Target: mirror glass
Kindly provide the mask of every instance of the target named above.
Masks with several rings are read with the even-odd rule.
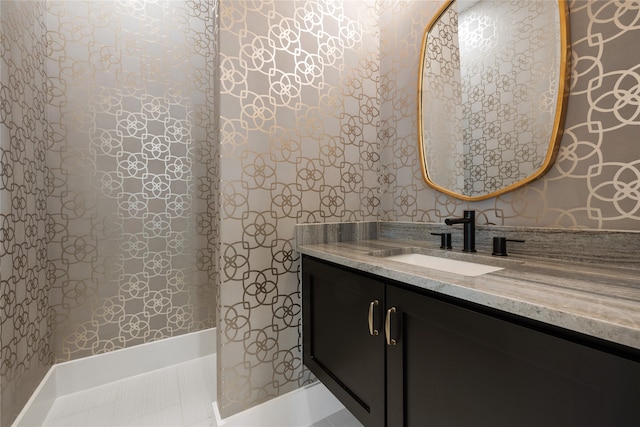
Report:
[[[496,196],[519,187],[541,176],[550,168],[556,156],[563,126],[568,86],[567,6],[565,1],[529,0],[452,0],[443,5],[425,31],[420,60],[418,116],[420,153],[423,175],[429,185],[447,194],[466,200],[480,200]]]

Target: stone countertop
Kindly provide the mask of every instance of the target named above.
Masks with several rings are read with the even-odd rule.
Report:
[[[300,245],[297,250],[304,254],[386,278],[450,296],[606,340],[640,350],[640,268],[549,260],[526,255],[510,255],[506,257],[491,256],[490,252],[464,253],[458,250],[446,251],[428,243],[386,239],[376,239],[329,243]],[[386,255],[413,252],[503,267],[501,270],[474,277],[440,271],[385,259]]]

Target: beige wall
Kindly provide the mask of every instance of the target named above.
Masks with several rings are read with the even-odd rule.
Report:
[[[215,326],[217,179],[217,147],[215,143],[214,80],[214,1],[128,2],[100,1],[47,2],[47,72],[50,98],[47,110],[51,141],[47,162],[50,169],[49,211],[53,223],[48,251],[52,266],[51,304],[55,314],[53,345],[57,360],[70,360]]]
[[[49,297],[50,283],[48,279],[50,271],[46,248],[50,235],[51,218],[47,214],[48,169],[45,161],[47,146],[47,126],[45,114],[46,95],[44,2],[1,1],[0,6],[0,230],[0,426],[8,426],[17,415],[52,363],[51,335],[52,331]]]
[[[220,120],[221,142],[221,280],[219,306],[218,401],[222,415],[226,416],[308,383],[311,377],[302,364],[300,315],[299,260],[293,249],[293,228],[296,223],[376,220],[379,205],[377,124],[379,116],[377,15],[373,0],[344,2],[293,1],[242,2],[223,0],[220,12]]]

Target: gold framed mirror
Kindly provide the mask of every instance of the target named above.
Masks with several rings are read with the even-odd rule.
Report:
[[[422,174],[428,185],[450,196],[469,201],[485,200],[511,191],[539,178],[551,168],[558,151],[563,129],[569,83],[568,5],[566,1],[532,0],[449,0],[440,9],[425,29],[421,50],[418,89],[418,135]]]

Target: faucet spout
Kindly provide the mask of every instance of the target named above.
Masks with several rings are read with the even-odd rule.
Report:
[[[449,218],[444,221],[446,225],[465,224],[469,223],[471,221],[467,218],[455,218],[449,219]]]
[[[476,252],[475,245],[475,211],[471,210],[465,210],[463,218],[448,218],[444,221],[446,225],[463,224],[464,226],[463,231],[464,235],[463,240],[463,252]]]

